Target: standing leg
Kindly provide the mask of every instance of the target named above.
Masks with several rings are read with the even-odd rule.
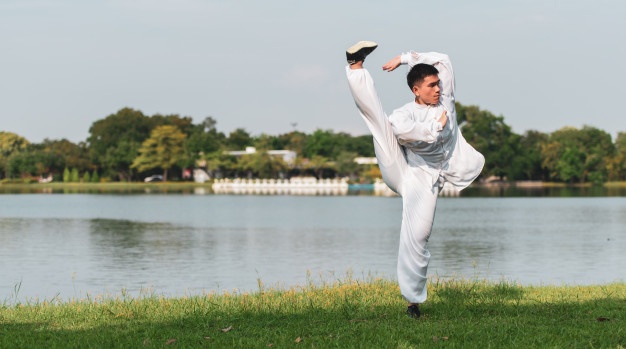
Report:
[[[418,168],[411,168],[410,173],[406,176],[403,194],[403,211],[397,269],[398,279],[402,296],[411,304],[423,303],[427,296],[427,271],[430,255],[427,246],[433,224],[439,187],[432,185],[429,174]]]
[[[346,70],[349,86],[356,104],[362,117],[373,136],[376,155],[381,173],[386,184],[395,192],[402,195],[402,185],[403,179],[408,167],[404,152],[393,132],[392,127],[383,109],[376,91],[372,77],[366,69],[353,69],[349,66]]]
[[[438,187],[433,188],[430,175],[418,168],[409,168],[403,147],[399,144],[388,119],[383,110],[371,77],[368,71],[362,68],[362,61],[365,56],[360,56],[346,68],[346,72],[351,92],[361,115],[373,136],[376,155],[381,173],[386,184],[403,198],[403,214],[398,261],[398,280],[403,297],[409,302],[408,314],[413,317],[420,317],[418,304],[426,301],[426,274],[430,255],[426,245],[432,228],[438,192]],[[351,53],[349,49],[348,54],[349,61]]]

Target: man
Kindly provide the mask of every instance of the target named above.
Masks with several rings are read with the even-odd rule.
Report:
[[[365,59],[377,46],[376,42],[362,41],[349,48],[346,53],[348,64],[346,72],[352,95],[362,117],[373,136],[376,155],[384,181],[390,188],[402,197],[403,207],[397,274],[402,296],[409,302],[407,313],[417,319],[420,315],[419,305],[427,299],[426,276],[430,255],[427,246],[433,223],[438,193],[446,181],[459,190],[468,186],[480,173],[484,164],[484,157],[469,145],[463,137],[456,122],[454,77],[451,62],[446,54],[408,52],[395,57],[383,66],[383,70],[390,72],[402,64],[407,64],[410,69],[406,79],[415,100],[397,109],[387,118],[382,107],[369,72],[362,67]]]

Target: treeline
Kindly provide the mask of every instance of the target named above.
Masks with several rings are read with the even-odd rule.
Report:
[[[213,177],[245,177],[274,178],[309,175],[321,178],[347,176],[357,181],[366,182],[380,176],[377,166],[356,164],[355,157],[374,157],[374,152],[371,135],[355,136],[330,130],[317,130],[310,134],[294,131],[279,135],[252,135],[242,127],[227,134],[217,130],[215,118],[209,117],[195,125],[191,117],[182,117],[176,114],[147,116],[137,109],[125,108],[91,124],[87,140],[77,144],[64,139],[32,143],[20,135],[0,130],[0,176],[4,182],[13,180],[26,181],[44,178],[67,182],[136,181],[157,173],[171,180],[187,180],[193,168],[203,168]],[[467,140],[487,158],[481,178],[495,177],[505,180],[540,180],[576,183],[626,180],[626,132],[620,132],[613,143],[610,134],[597,128],[586,126],[580,129],[566,127],[549,134],[531,130],[521,135],[513,133],[502,117],[474,106],[464,106],[457,103],[458,121]],[[280,157],[268,155],[268,150],[290,150],[296,153],[296,159],[288,163]],[[240,156],[228,155],[228,150],[242,150],[248,147],[256,147],[256,153]]]
[[[485,168],[481,174],[482,177],[493,176],[509,180],[539,180],[572,183],[581,183],[590,182],[598,184],[608,181],[622,181],[626,179],[626,132],[619,132],[614,144],[609,133],[591,126],[585,126],[581,129],[566,126],[549,134],[530,129],[520,136],[512,132],[510,126],[506,125],[502,116],[496,116],[475,106],[464,106],[457,103],[457,117],[463,133],[469,143],[486,156]]]
[[[125,108],[91,124],[87,140],[76,144],[66,140],[45,140],[41,143],[31,143],[23,137],[13,133],[0,131],[0,178],[7,180],[35,180],[41,177],[46,178],[51,175],[55,181],[84,181],[88,178],[92,183],[95,177],[100,181],[136,181],[157,173],[171,180],[182,180],[187,170],[200,166],[213,177],[247,177],[274,178],[298,175],[309,175],[321,177],[350,176],[356,178],[362,176],[376,177],[376,168],[361,168],[353,161],[356,156],[374,157],[371,135],[355,136],[345,133],[336,133],[330,130],[317,130],[311,134],[295,131],[276,136],[264,134],[253,136],[243,128],[237,129],[227,135],[217,130],[215,118],[209,117],[194,125],[192,118],[175,115],[145,115],[139,110]],[[297,154],[295,161],[289,165],[282,158],[268,155],[266,150],[289,149]],[[247,147],[256,147],[257,153],[237,157],[224,153],[230,150],[243,150]]]

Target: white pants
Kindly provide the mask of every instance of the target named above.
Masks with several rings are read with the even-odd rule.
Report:
[[[427,244],[433,224],[439,187],[432,184],[432,176],[420,168],[409,166],[406,159],[403,147],[399,144],[392,130],[392,126],[383,110],[372,79],[368,71],[364,69],[353,70],[346,66],[346,72],[349,84],[353,97],[361,115],[373,136],[376,155],[383,179],[388,186],[402,197],[403,208],[397,270],[397,276],[402,296],[410,303],[423,303],[427,297],[426,277],[430,254],[427,248]]]

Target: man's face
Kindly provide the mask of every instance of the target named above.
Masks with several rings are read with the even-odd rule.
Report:
[[[437,104],[439,102],[440,94],[440,89],[439,84],[440,80],[437,75],[432,75],[424,78],[421,84],[415,84],[412,89],[412,90],[416,97],[416,101],[418,104],[433,105]]]

